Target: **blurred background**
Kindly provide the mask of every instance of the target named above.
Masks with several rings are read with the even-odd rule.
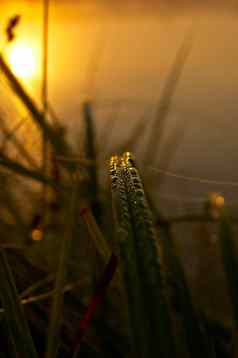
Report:
[[[57,1],[51,0],[49,12],[48,97],[51,105],[68,130],[68,136],[73,144],[79,143],[83,101],[89,100],[92,105],[97,135],[97,147],[100,163],[100,171],[104,184],[105,161],[114,153],[125,149],[134,151],[138,162],[148,183],[148,190],[153,190],[161,200],[178,205],[178,198],[196,203],[208,192],[215,189],[214,185],[196,180],[187,180],[168,175],[161,171],[168,171],[180,175],[217,181],[232,182],[237,180],[234,164],[237,158],[237,103],[238,77],[237,63],[238,51],[235,40],[238,33],[237,16],[237,6],[235,1],[207,1],[203,4],[192,1],[123,1],[119,3],[106,1]],[[42,1],[4,1],[0,3],[3,51],[12,63],[14,55],[21,58],[21,49],[30,49],[33,63],[32,73],[27,76],[18,72],[15,63],[15,71],[37,102],[41,103],[43,7]],[[183,57],[178,76],[170,97],[163,130],[158,126],[161,101],[179,56]],[[15,14],[19,14],[22,18],[16,29],[16,39],[5,47],[3,33],[8,19]],[[233,203],[237,198],[237,185],[217,184],[216,189],[226,197],[227,202]],[[181,55],[182,49],[190,41],[186,55]],[[28,135],[26,139],[32,142],[32,138]]]

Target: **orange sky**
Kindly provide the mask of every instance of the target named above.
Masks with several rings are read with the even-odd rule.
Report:
[[[238,124],[237,120],[238,106],[237,96],[238,90],[238,48],[236,39],[238,38],[238,23],[236,13],[231,11],[232,2],[227,2],[229,11],[210,7],[210,11],[179,11],[170,16],[163,15],[159,12],[137,10],[136,16],[131,10],[131,5],[123,9],[123,16],[116,16],[116,12],[104,6],[104,17],[96,4],[87,2],[73,7],[68,1],[59,6],[57,1],[52,1],[50,28],[50,77],[49,86],[51,103],[70,129],[70,138],[77,140],[82,98],[90,97],[97,105],[98,131],[100,136],[111,118],[118,118],[110,138],[104,141],[102,159],[107,158],[117,145],[131,137],[134,128],[143,115],[150,124],[163,87],[179,47],[189,29],[193,26],[196,32],[192,49],[173,100],[166,131],[168,135],[178,120],[188,118],[183,139],[175,158],[171,164],[171,169],[192,175],[227,180],[231,175],[235,181],[238,176],[234,171],[234,162],[238,161],[237,140]],[[16,8],[12,2],[0,5],[0,9],[6,18],[16,11],[22,13],[22,22],[19,26],[18,32],[19,40],[23,38],[41,44],[42,28],[41,7],[29,1],[27,7],[19,0]],[[40,89],[40,75],[33,84],[35,97],[39,97]],[[137,142],[136,151],[142,152],[147,139]],[[191,188],[191,192],[197,191],[198,195],[208,189],[199,186]],[[175,182],[174,191],[188,190],[188,186],[181,187]],[[159,166],[155,157],[151,162],[151,166]],[[150,135],[149,123],[145,136]],[[154,173],[155,182],[159,175]],[[119,108],[117,100],[122,100]],[[5,20],[1,20],[2,28]]]

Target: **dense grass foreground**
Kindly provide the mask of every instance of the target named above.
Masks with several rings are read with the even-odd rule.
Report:
[[[211,202],[209,213],[211,221],[215,210],[215,219],[219,227],[219,241],[233,315],[233,324],[229,325],[210,316],[195,302],[179,255],[174,244],[169,222],[163,217],[159,217],[159,227],[154,225],[152,214],[139,171],[130,152],[121,156],[112,156],[110,163],[111,199],[113,219],[113,232],[108,238],[104,236],[87,201],[82,201],[81,182],[77,172],[71,177],[61,195],[63,202],[63,224],[61,230],[54,232],[59,241],[59,258],[52,273],[46,274],[26,261],[21,253],[6,243],[2,246],[0,254],[1,315],[0,330],[2,338],[2,357],[35,357],[39,356],[52,357],[159,357],[163,358],[176,357],[236,357],[235,345],[237,328],[238,295],[237,286],[238,268],[236,248],[229,216],[224,208]],[[72,273],[72,247],[80,245],[80,236],[92,241],[94,259],[80,255],[75,260],[80,260],[81,264],[96,265],[97,274],[94,270],[79,270],[75,279]],[[31,233],[39,234],[43,227],[38,223]],[[41,240],[37,245],[42,245],[47,238],[47,231],[44,231],[45,238],[35,236]],[[62,212],[56,211],[59,216]]]

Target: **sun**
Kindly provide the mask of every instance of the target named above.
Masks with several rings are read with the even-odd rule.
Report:
[[[29,78],[33,76],[36,71],[36,59],[33,52],[33,49],[30,47],[19,45],[15,45],[11,50],[9,54],[9,62],[12,70],[17,77],[22,78]]]

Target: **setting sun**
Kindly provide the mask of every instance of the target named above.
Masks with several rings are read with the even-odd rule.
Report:
[[[32,48],[26,46],[22,46],[18,45],[13,47],[9,55],[9,62],[12,69],[15,75],[21,78],[29,78],[33,76],[36,70],[36,61]]]

